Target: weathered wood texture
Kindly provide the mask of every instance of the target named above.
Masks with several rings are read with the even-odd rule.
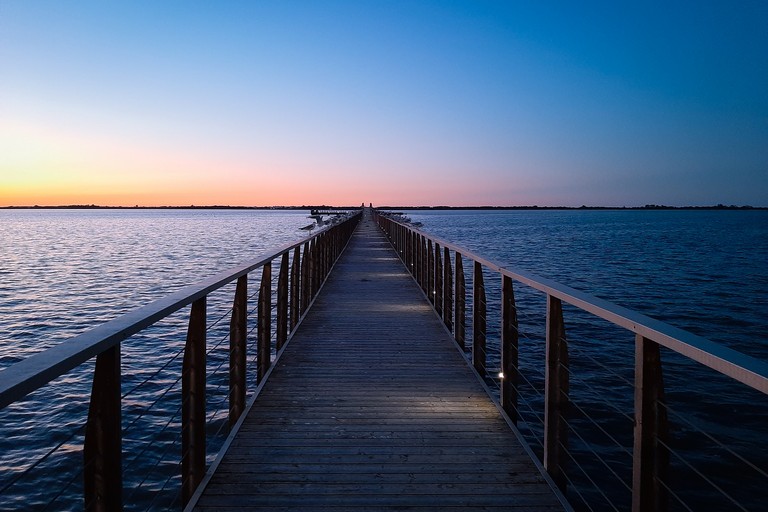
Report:
[[[197,511],[246,510],[513,510],[547,511],[564,509],[486,393],[443,326],[374,223],[366,216],[312,308],[270,376],[228,452],[197,504]]]

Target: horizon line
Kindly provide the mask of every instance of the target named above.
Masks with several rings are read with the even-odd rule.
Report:
[[[462,206],[440,205],[386,205],[376,206],[375,209],[430,210],[655,210],[692,209],[715,210],[767,210],[768,206],[736,205],[727,205],[721,203],[714,205],[691,205],[679,206],[652,204],[648,204],[641,206],[607,206],[595,205],[567,206],[511,205],[469,205]],[[343,210],[360,209],[360,206],[306,205],[282,205],[260,206],[230,205],[160,205],[156,206],[136,205],[132,206],[84,204],[71,204],[67,205],[14,205],[0,206],[0,209],[110,209],[133,210],[146,209],[213,210],[286,210],[325,209]]]

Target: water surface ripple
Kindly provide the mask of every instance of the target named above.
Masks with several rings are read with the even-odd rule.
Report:
[[[767,362],[768,358],[768,211],[612,210],[605,211],[571,210],[565,211],[405,211],[428,232],[462,246],[505,267],[532,272],[653,317]],[[736,501],[749,510],[763,510],[768,482],[768,450],[764,438],[768,417],[768,397],[664,349],[662,355],[668,412],[671,424],[672,471],[667,482],[693,510],[730,510]],[[630,497],[632,436],[634,340],[632,334],[566,305],[563,310],[570,353],[570,450],[578,456],[578,464],[570,461],[570,479],[586,488],[581,491],[593,510],[627,509]],[[543,425],[544,337],[545,296],[518,284],[515,290],[520,320],[520,365],[524,380],[520,388],[525,412],[524,433],[540,455]],[[489,366],[499,368],[499,275],[485,274],[488,300]],[[601,491],[593,491],[578,465],[597,480],[604,480]],[[715,490],[702,476],[732,495],[733,501]],[[757,471],[734,456],[734,452],[761,468]],[[580,494],[572,489],[568,496],[578,504]],[[686,509],[673,498],[673,510]]]
[[[768,361],[768,212],[762,211],[415,211],[407,213],[427,231],[505,265],[533,272],[659,319],[761,359]],[[178,289],[253,258],[270,248],[297,240],[305,234],[296,228],[307,224],[307,211],[167,210],[0,210],[0,369]],[[177,494],[159,491],[178,487],[178,426],[180,354],[186,333],[187,311],[181,311],[123,343],[123,393],[136,389],[124,398],[126,509],[178,507]],[[92,361],[0,412],[0,488],[54,447],[59,448],[0,499],[0,509],[81,509],[81,465],[82,423],[87,414]],[[701,462],[721,485],[764,489],[766,481],[729,468],[718,450],[703,449],[696,429],[705,428],[768,468],[764,434],[768,418],[766,399],[675,356],[665,353],[665,376],[670,406],[694,421],[696,428],[676,419],[673,430],[675,448]],[[566,307],[565,322],[572,353],[572,397],[620,444],[631,446],[633,337]],[[531,394],[526,406],[539,411],[543,384],[543,296],[516,287],[521,323],[521,369],[528,379],[520,389]],[[622,479],[628,474],[626,453],[587,431],[585,443],[575,440],[571,448],[579,452],[590,442]],[[226,334],[228,320],[209,331],[209,369],[226,360],[226,350],[212,347]],[[498,278],[489,274],[489,338],[498,337]],[[210,297],[209,323],[227,314],[233,292],[230,287]],[[524,425],[535,450],[541,429],[535,416]],[[223,375],[211,375],[208,386],[212,401],[222,402],[212,391],[227,386]],[[225,417],[216,416],[209,429],[225,431]],[[695,502],[694,510],[716,510],[705,500]],[[490,343],[489,361],[497,365],[498,354]],[[589,421],[574,412],[573,423]],[[608,509],[597,498],[594,510]],[[616,499],[626,501],[619,484]],[[749,504],[754,494],[738,497]]]

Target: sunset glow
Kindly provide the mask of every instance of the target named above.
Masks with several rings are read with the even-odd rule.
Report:
[[[739,204],[768,207],[768,5],[764,2],[707,2],[705,7],[601,4],[486,2],[162,2],[138,1],[115,5],[89,1],[61,2],[32,0],[4,3],[0,17],[0,109],[0,206],[82,204],[134,206],[225,204],[251,206],[320,204],[465,205],[582,205],[635,206],[650,203],[677,205]]]

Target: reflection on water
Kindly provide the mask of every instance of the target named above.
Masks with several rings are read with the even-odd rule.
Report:
[[[423,222],[424,230],[469,249],[504,266],[532,272],[630,308],[767,361],[768,345],[765,338],[768,316],[768,211],[479,211],[407,212],[413,221]],[[665,349],[662,356],[672,434],[672,448],[681,458],[674,456],[668,483],[693,510],[726,510],[734,504],[687,467],[691,464],[749,510],[760,510],[765,501],[768,450],[763,437],[768,415],[768,399],[763,395]],[[572,487],[568,497],[578,504],[580,491],[593,510],[613,509],[609,501],[626,510],[630,499],[633,422],[634,336],[630,333],[565,305],[564,316],[570,353],[570,449],[590,477],[600,481],[602,491],[595,491],[574,462],[570,461],[569,477],[582,489],[577,493]],[[542,455],[543,420],[545,297],[516,283],[515,290],[520,326],[521,413],[525,419],[520,427],[536,452]],[[499,277],[484,270],[488,299],[488,364],[493,375],[499,365]],[[761,466],[763,475],[737,459],[729,449]],[[718,438],[727,449],[708,439],[708,434]],[[673,498],[672,510],[684,508]],[[468,294],[471,301],[471,280],[468,276]]]
[[[15,210],[0,210],[0,277],[0,367],[5,367],[31,354],[61,342],[132,309],[240,263],[254,258],[267,250],[304,237],[297,228],[307,220],[305,211]],[[122,343],[124,468],[127,510],[178,508],[180,444],[179,427],[181,358],[189,310],[184,309]],[[0,496],[0,509],[82,509],[82,444],[93,369],[92,360],[0,412],[0,490],[13,482],[21,469],[33,468]],[[225,377],[213,372],[227,359],[227,348],[219,345],[229,327],[227,320],[209,331],[209,412],[220,416],[209,418],[212,448],[216,450],[227,419],[216,408],[226,409]],[[209,323],[227,314],[233,292],[230,286],[209,296]]]
[[[423,222],[425,231],[467,248],[504,266],[526,270],[630,308],[768,361],[768,344],[764,337],[768,319],[768,211],[576,211],[495,211],[405,212],[415,221]]]
[[[527,270],[591,293],[767,360],[768,212],[605,211],[407,212],[427,230],[505,265]],[[0,210],[0,368],[69,338],[129,310],[301,237],[307,211]],[[182,310],[122,344],[125,497],[130,509],[179,507],[176,493],[161,493],[162,489],[179,489],[178,413],[180,406],[180,368],[188,311]],[[17,467],[26,467],[58,446],[46,460],[0,500],[0,509],[41,509],[53,500],[53,509],[81,509],[81,465],[82,425],[87,414],[92,361],[0,412],[0,489],[13,478]],[[566,332],[571,346],[572,395],[597,423],[623,446],[632,445],[632,334],[565,307]],[[767,462],[762,434],[768,417],[765,396],[745,393],[741,387],[670,353],[663,354],[669,403],[740,451]],[[522,393],[529,395],[527,407],[542,412],[544,311],[544,296],[516,286],[515,292],[520,312]],[[696,430],[676,420],[673,434],[677,449],[702,461],[722,486],[733,486],[734,474],[717,450],[704,450]],[[488,301],[489,366],[498,366],[499,276],[485,273]],[[587,430],[586,440],[609,460],[610,469],[626,480],[628,455]],[[226,388],[226,374],[212,374],[208,384],[212,419],[209,430],[226,432],[226,421],[213,404],[226,405],[219,391]],[[225,368],[227,320],[209,332],[209,368]],[[210,297],[209,322],[226,315],[234,292],[229,288]],[[522,427],[540,453],[541,422],[532,413]],[[735,474],[742,487],[760,488],[766,483],[741,472]],[[471,273],[467,272],[467,312],[471,312]],[[587,452],[586,443],[573,437],[572,450]],[[573,424],[589,422],[574,412]],[[616,496],[624,500],[626,493],[617,485]],[[596,466],[598,474],[609,472],[604,466]]]
[[[304,233],[297,229],[305,220],[307,211],[168,210],[0,210],[0,272],[4,277],[0,282],[0,306],[3,320],[0,324],[0,363],[3,367],[31,353],[53,345],[138,306],[159,298],[180,288],[255,257],[268,249],[303,238]]]

